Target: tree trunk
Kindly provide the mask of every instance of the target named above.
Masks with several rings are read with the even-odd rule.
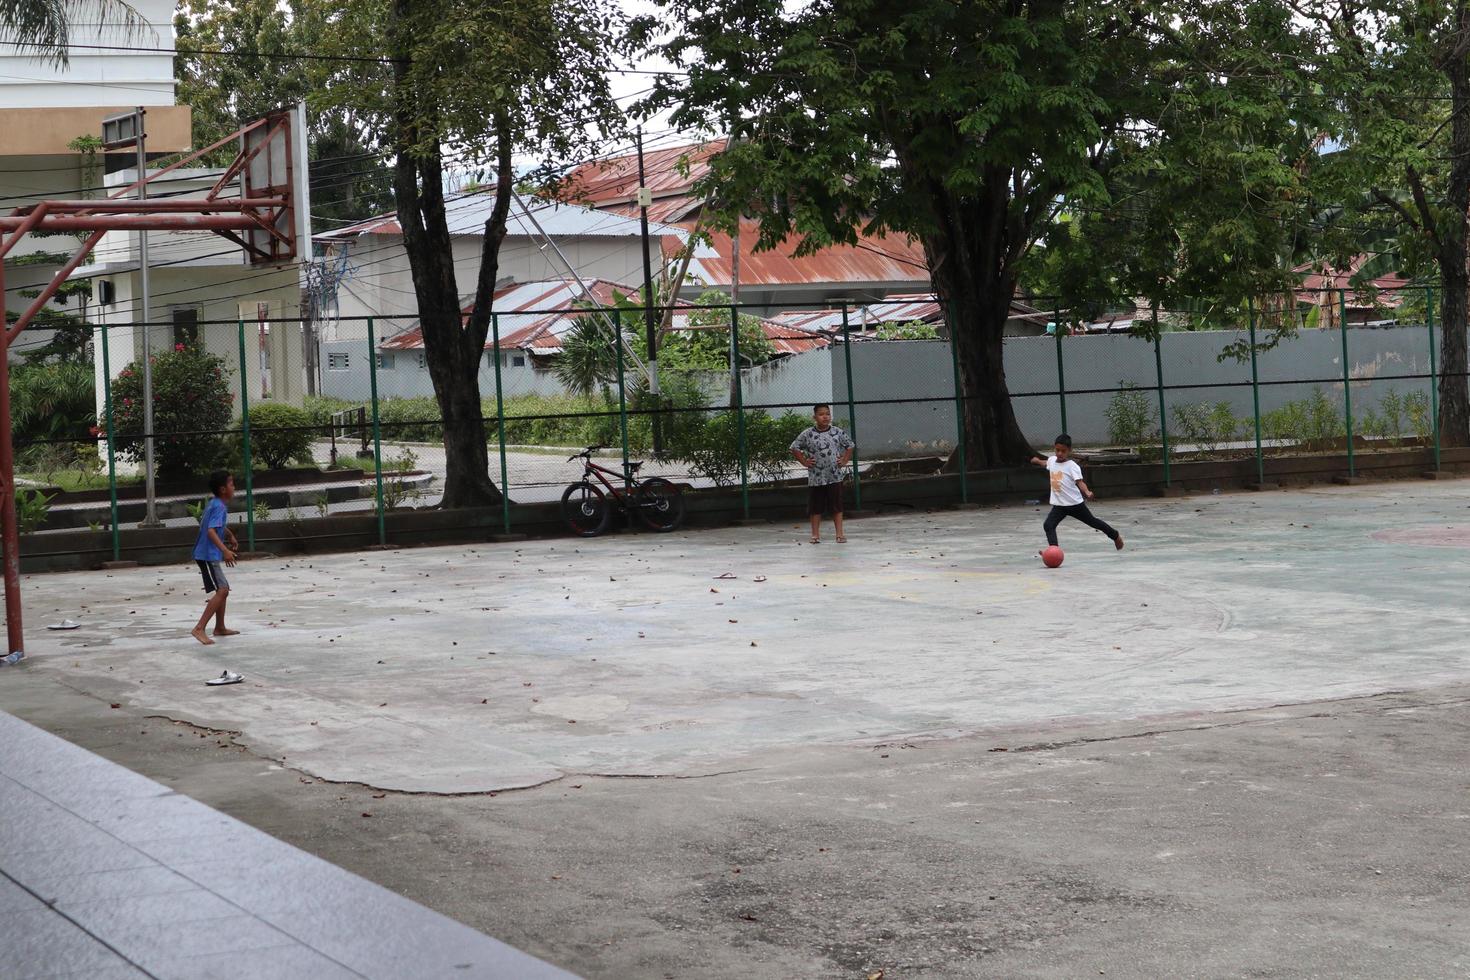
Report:
[[[1017,255],[1018,229],[1008,216],[1010,196],[1005,178],[990,181],[973,200],[957,200],[938,188],[932,194],[936,229],[921,237],[932,279],[959,362],[960,385],[963,397],[966,461],[967,468],[994,467],[1025,463],[1034,453],[1016,420],[1003,366],[1003,337],[1015,283],[1014,265]],[[952,455],[945,469],[958,468],[958,453]]]
[[[408,32],[413,31],[413,0],[394,0],[390,31],[395,50],[394,85],[395,204],[413,279],[426,362],[443,421],[446,468],[442,508],[459,508],[494,505],[502,501],[501,492],[490,479],[486,429],[480,400],[479,371],[484,342],[484,327],[468,325],[460,307],[443,192],[442,149],[431,128],[421,125],[426,109],[416,97],[410,76]],[[483,289],[477,291],[477,314],[482,306]],[[484,315],[475,319],[488,322],[488,304],[484,304]]]
[[[1448,181],[1445,217],[1439,230],[1439,261],[1443,293],[1439,420],[1441,444],[1452,446],[1470,445],[1470,381],[1467,377],[1467,304],[1470,300],[1470,270],[1466,270],[1470,249],[1467,245],[1467,214],[1470,210],[1470,69],[1464,56],[1452,57],[1446,67],[1452,98],[1452,115],[1450,151],[1451,166]],[[1462,2],[1457,13],[1453,42],[1457,47],[1470,29],[1470,14]]]

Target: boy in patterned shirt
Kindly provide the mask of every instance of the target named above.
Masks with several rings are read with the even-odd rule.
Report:
[[[811,527],[811,544],[820,543],[820,525],[823,514],[830,514],[833,519],[837,543],[845,543],[842,497],[842,483],[845,469],[852,457],[855,444],[845,431],[831,424],[832,416],[830,405],[818,404],[813,409],[814,425],[803,431],[791,445],[792,455],[809,471],[809,512]]]

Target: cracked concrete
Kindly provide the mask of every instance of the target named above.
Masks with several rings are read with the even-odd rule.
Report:
[[[1121,555],[1088,531],[1063,525],[1067,564],[1051,573],[1032,563],[1040,515],[1027,508],[854,521],[847,548],[805,546],[792,526],[501,548],[432,549],[240,566],[232,620],[246,635],[208,651],[183,637],[200,600],[187,568],[30,578],[27,583],[32,627],[65,615],[86,623],[76,634],[33,634],[32,660],[0,673],[0,706],[512,944],[590,977],[836,977],[1199,976],[1463,976],[1470,972],[1470,852],[1465,849],[1470,654],[1465,646],[1463,486],[1405,483],[1098,506],[1130,539]],[[247,674],[244,686],[204,688],[222,664]]]
[[[866,744],[894,738],[990,731],[1042,722],[1144,717],[1348,696],[1470,677],[1457,579],[1443,574],[1447,549],[1421,547],[1425,532],[1453,524],[1465,510],[1457,484],[1407,484],[1099,505],[1129,536],[1121,555],[1081,526],[1067,529],[1068,562],[1052,572],[1034,558],[1038,513],[1028,508],[891,517],[856,523],[850,545],[809,546],[792,526],[475,548],[431,549],[247,563],[234,570],[230,620],[244,634],[205,649],[185,634],[202,600],[192,566],[39,577],[29,580],[31,675],[52,675],[108,702],[224,731],[262,757],[328,780],[424,794],[491,792],[549,784],[568,774],[685,775],[724,771],[729,757],[797,743]],[[201,685],[224,666],[244,673],[246,683],[216,690]],[[74,633],[48,633],[33,627],[66,616],[84,624]]]

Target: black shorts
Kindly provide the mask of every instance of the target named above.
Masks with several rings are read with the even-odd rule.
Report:
[[[228,590],[230,586],[224,572],[222,563],[217,561],[195,560],[201,572],[205,593],[211,594],[219,590]]]
[[[832,484],[809,486],[809,497],[808,516],[817,516],[843,514],[843,485],[840,481]]]

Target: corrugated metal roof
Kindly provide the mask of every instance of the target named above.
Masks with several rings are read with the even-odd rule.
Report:
[[[835,245],[824,248],[812,255],[794,256],[795,242],[757,253],[758,230],[755,222],[743,222],[740,245],[740,281],[742,286],[759,287],[796,285],[849,284],[928,284],[930,277],[922,247],[901,236],[862,236],[855,246]],[[709,286],[728,287],[732,278],[733,243],[729,235],[713,231],[709,236],[714,257],[697,255],[690,265],[691,274]]]
[[[586,296],[575,283],[556,280],[507,285],[496,291],[494,304],[502,329],[500,344],[501,349],[525,350],[537,355],[552,355],[562,350],[562,338],[575,324],[578,317],[594,315],[592,311],[578,309]],[[762,319],[763,330],[778,354],[792,354],[827,346],[832,342],[827,336],[769,319]],[[592,280],[586,284],[598,304],[611,307],[615,301],[614,292],[630,295],[636,292],[635,288],[603,280]],[[424,346],[422,331],[415,326],[382,342],[379,346],[384,351],[417,350]],[[671,330],[703,329],[689,327],[689,312],[679,312],[677,306]],[[486,349],[493,349],[493,338],[486,341]],[[625,318],[642,315],[638,313],[624,313]]]
[[[529,212],[550,237],[638,237],[641,233],[640,222],[634,218],[577,205],[557,202],[530,205]],[[494,205],[494,196],[487,191],[448,195],[446,199],[446,218],[452,235],[482,235]],[[393,212],[314,236],[314,240],[326,243],[355,238],[361,235],[399,235],[403,232]],[[507,219],[507,234],[519,236],[533,236],[537,234],[535,225],[513,200]],[[650,234],[656,237],[670,237],[687,242],[689,231],[676,225],[650,222]]]
[[[646,181],[655,203],[650,208],[650,220],[683,220],[702,204],[702,200],[689,193],[691,187],[708,172],[708,160],[724,149],[725,141],[721,139],[660,149],[646,150],[644,154]],[[635,153],[585,164],[572,171],[562,183],[559,193],[560,199],[632,216],[637,216],[636,193],[639,185],[637,157]]]
[[[886,323],[906,324],[914,321],[941,325],[944,321],[943,308],[933,293],[917,294],[892,296],[882,301],[848,308],[847,317],[849,331],[862,331]],[[841,334],[843,319],[841,308],[817,310],[793,310],[774,315],[771,319],[780,324],[809,331],[821,331],[835,336]],[[1029,319],[1047,316],[1034,308],[1019,301],[1013,301],[1010,306],[1010,319]]]

